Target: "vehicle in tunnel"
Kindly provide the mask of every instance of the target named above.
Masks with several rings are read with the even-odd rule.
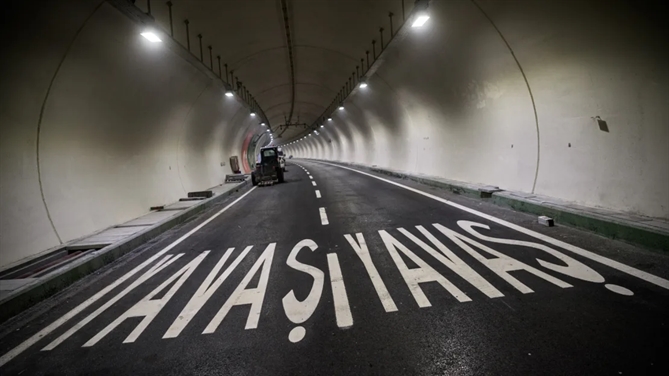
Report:
[[[278,152],[279,158],[280,166],[283,172],[286,172],[286,164],[284,150],[283,152],[282,148],[278,148]]]
[[[267,185],[275,183],[280,183],[284,182],[284,170],[282,166],[285,166],[285,162],[281,162],[282,158],[280,155],[279,148],[275,146],[273,147],[265,147],[261,149],[254,170],[251,175],[251,179],[254,186],[259,185]]]

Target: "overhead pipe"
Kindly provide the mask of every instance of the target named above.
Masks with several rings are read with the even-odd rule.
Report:
[[[203,55],[202,38],[202,34],[198,34],[197,36],[199,40],[200,56],[200,61],[203,62]]]
[[[171,1],[167,1],[166,4],[168,7],[169,18],[170,30],[170,34],[173,39],[174,37],[173,18],[172,11],[172,5],[173,5]]]
[[[189,20],[187,19],[183,21],[186,26],[186,32],[187,48],[190,53],[191,51],[190,37],[189,28]]]
[[[390,30],[390,37],[392,38],[394,36],[393,27],[393,18],[394,14],[391,12],[389,12]]]
[[[213,72],[213,63],[212,46],[210,45],[208,46],[210,58],[210,68]]]

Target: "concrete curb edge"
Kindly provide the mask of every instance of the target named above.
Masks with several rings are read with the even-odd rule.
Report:
[[[120,242],[113,244],[91,253],[84,258],[55,271],[22,288],[18,289],[15,294],[10,294],[0,301],[0,324],[43,300],[54,295],[85,276],[99,269],[176,226],[183,223],[208,209],[224,198],[226,198],[243,189],[247,189],[251,186],[250,181],[246,180],[233,189],[203,201],[145,230],[132,235]]]

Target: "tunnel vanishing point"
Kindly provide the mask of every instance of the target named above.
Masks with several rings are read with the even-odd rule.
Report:
[[[151,207],[174,201],[188,192],[218,185],[229,171],[228,157],[238,156],[246,173],[256,145],[281,144],[288,154],[298,157],[357,163],[475,183],[661,219],[669,219],[669,86],[667,24],[658,1],[471,0],[439,1],[380,0],[376,1],[274,0],[232,1],[142,1],[58,0],[4,3],[3,8],[2,109],[0,147],[1,265],[9,264],[148,212]],[[410,27],[423,8],[430,19],[421,27]],[[153,43],[140,34],[152,32],[163,42]]]
[[[4,375],[77,374],[404,375],[668,375],[669,299],[669,24],[665,0],[26,0],[1,3],[0,81],[0,373]]]

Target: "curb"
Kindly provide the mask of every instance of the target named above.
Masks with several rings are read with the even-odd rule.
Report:
[[[132,235],[121,241],[98,250],[66,266],[64,270],[57,270],[52,273],[40,278],[36,281],[17,290],[15,294],[11,294],[0,300],[0,324],[32,306],[62,290],[83,277],[99,269],[176,226],[192,218],[233,194],[250,187],[250,182],[247,180],[233,189],[203,201],[199,204],[183,210],[181,213],[167,219],[145,230]]]
[[[593,232],[611,239],[620,240],[664,252],[669,252],[669,233],[658,231],[632,223],[607,217],[550,205],[541,205],[535,202],[516,197],[511,197],[504,191],[492,193],[491,198],[481,198],[481,192],[472,186],[461,185],[434,180],[429,178],[356,163],[331,161],[326,162],[355,167],[390,176],[417,182],[430,186],[447,190],[453,193],[490,202],[500,206],[507,207],[517,211],[539,215],[550,216],[557,223]],[[314,161],[322,161],[317,159],[310,159]]]

